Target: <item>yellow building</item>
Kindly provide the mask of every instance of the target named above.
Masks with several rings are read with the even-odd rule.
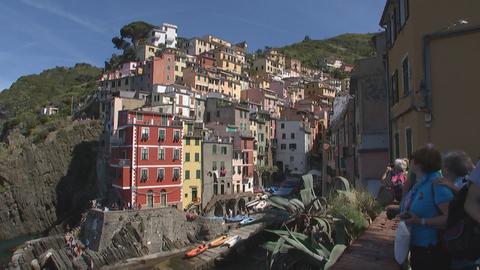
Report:
[[[181,53],[182,52],[177,52],[176,56],[175,57],[175,66],[174,70],[175,80],[176,83],[183,83],[183,71],[187,66],[187,59],[186,55]]]
[[[161,50],[161,49],[155,46],[147,45],[140,45],[136,47],[135,53],[138,60],[138,61],[142,62],[152,58],[155,56],[156,52]]]
[[[241,74],[242,70],[242,65],[244,64],[238,56],[235,49],[230,47],[219,47],[213,50],[213,55],[215,60],[215,64],[217,68],[237,74]]]
[[[202,190],[202,138],[201,129],[195,129],[195,123],[192,121],[185,121],[184,125],[183,152],[183,176],[182,201],[184,209],[188,209],[196,205],[199,210],[200,206]]]
[[[412,152],[428,143],[432,143],[441,151],[461,149],[465,151],[475,160],[480,157],[480,145],[477,140],[480,136],[480,125],[476,124],[480,118],[478,107],[480,96],[478,81],[478,66],[480,62],[480,15],[480,1],[460,0],[455,1],[437,0],[409,1],[407,0],[387,1],[380,23],[386,29],[387,39],[387,66],[390,106],[389,116],[390,120],[390,141],[391,157],[409,157]]]

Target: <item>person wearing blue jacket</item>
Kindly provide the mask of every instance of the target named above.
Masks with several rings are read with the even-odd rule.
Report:
[[[429,145],[415,151],[412,155],[411,168],[417,176],[417,181],[404,198],[401,205],[401,217],[409,227],[411,236],[410,243],[410,265],[412,270],[433,269],[438,270],[449,269],[450,262],[449,257],[442,247],[439,235],[441,227],[445,226],[448,215],[449,202],[454,198],[454,194],[447,186],[436,184],[437,180],[442,177],[441,173],[442,165],[442,156],[433,146]]]

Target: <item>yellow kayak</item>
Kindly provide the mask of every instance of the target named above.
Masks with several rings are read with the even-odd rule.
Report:
[[[223,235],[223,236],[217,238],[211,241],[208,245],[211,249],[212,248],[217,247],[223,245],[225,242],[229,237],[227,235]]]

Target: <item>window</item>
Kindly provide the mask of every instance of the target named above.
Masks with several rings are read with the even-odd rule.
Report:
[[[216,154],[217,152],[217,145],[213,144],[215,145],[212,145],[212,154]]]
[[[149,128],[144,128],[146,127],[142,128],[141,139],[144,140],[148,140],[149,134]]]
[[[227,147],[226,146],[222,146],[221,149],[221,154],[226,155],[227,155]]]
[[[190,145],[190,138],[186,138],[186,145]]]
[[[281,150],[285,150],[286,148],[286,144],[281,144]]]
[[[196,178],[199,179],[201,178],[201,170],[196,170]]]
[[[198,146],[199,144],[199,139],[195,139],[195,145]]]
[[[180,149],[174,149],[173,158],[173,160],[180,160]]]
[[[218,162],[214,161],[212,163],[212,170],[217,170],[217,163]]]
[[[398,103],[399,99],[398,81],[398,71],[396,70],[391,79],[391,99],[392,105]]]
[[[290,162],[293,162],[294,160],[294,156],[290,156]]]
[[[281,123],[281,129],[284,129],[285,128],[285,124],[283,123]]]
[[[189,180],[190,178],[190,171],[189,170],[185,170],[185,174],[184,178],[185,180]]]
[[[396,159],[400,158],[400,149],[399,134],[397,131],[394,135],[395,152],[395,155]]]
[[[143,120],[143,115],[144,114],[140,113],[137,112],[136,114],[137,120]]]
[[[282,139],[286,139],[286,134],[284,133],[282,133]]]
[[[180,176],[180,169],[178,168],[174,168],[173,171],[173,181],[175,181],[179,180]]]
[[[159,134],[158,139],[159,141],[163,141],[165,140],[165,136],[166,132],[165,129],[159,129]]]
[[[200,154],[199,153],[195,153],[195,162],[199,162],[200,160]]]
[[[403,27],[407,20],[409,16],[409,0],[400,0],[399,8],[400,14],[400,26]]]
[[[142,168],[141,171],[141,177],[140,181],[143,183],[147,181],[148,177],[148,169],[146,168]]]
[[[168,117],[166,116],[162,116],[161,119],[161,125],[164,126],[168,126]]]
[[[413,151],[412,134],[412,132],[411,128],[407,128],[405,129],[406,143],[406,153],[408,158],[410,159]]]
[[[410,68],[408,56],[403,60],[402,66],[403,72],[403,82],[404,92],[404,96],[408,96],[409,95],[411,90],[410,75]]]
[[[185,161],[188,162],[190,161],[190,153],[185,153]]]
[[[296,144],[289,144],[289,149],[292,150],[296,150]]]
[[[158,148],[158,160],[165,160],[165,149],[162,148]]]
[[[142,148],[141,153],[141,159],[144,160],[148,160],[148,149],[146,148]]]
[[[178,142],[180,139],[180,132],[179,130],[175,130],[174,132],[174,136],[173,140],[174,142]]]
[[[295,133],[291,133],[291,139],[295,139]]]
[[[263,142],[264,142],[264,134],[263,133],[259,133],[260,141]]]
[[[163,168],[158,168],[157,171],[157,181],[163,181],[165,177],[165,169]]]

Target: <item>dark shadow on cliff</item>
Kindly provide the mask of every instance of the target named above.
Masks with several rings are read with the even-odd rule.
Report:
[[[71,228],[80,221],[81,213],[88,209],[90,205],[89,201],[96,198],[97,193],[96,180],[97,176],[96,169],[96,163],[98,151],[98,141],[89,141],[77,144],[72,151],[72,158],[66,175],[61,178],[56,188],[56,195],[57,201],[56,208],[57,224],[69,224]]]

